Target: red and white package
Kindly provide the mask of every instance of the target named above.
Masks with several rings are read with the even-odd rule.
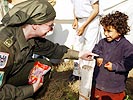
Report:
[[[38,76],[41,75],[42,76],[41,81],[42,83],[43,81],[43,76],[52,68],[50,66],[43,64],[38,61],[34,63],[34,66],[30,73],[29,78],[29,82],[28,80],[29,84],[33,84],[34,83],[38,80]]]

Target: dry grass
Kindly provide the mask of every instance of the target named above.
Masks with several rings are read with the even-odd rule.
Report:
[[[62,64],[53,67],[52,74],[51,82],[50,83],[47,91],[43,99],[44,100],[78,100],[78,93],[79,85],[79,81],[78,81],[74,83],[70,83],[68,82],[68,78],[72,72],[73,68],[73,61],[69,60],[71,61],[60,63]],[[129,77],[127,81],[127,92],[131,97],[133,94],[133,70],[131,71],[130,72]],[[133,98],[131,99],[125,99],[128,100],[133,100]]]
[[[52,72],[52,78],[47,91],[44,97],[44,100],[78,100],[78,89],[79,81],[78,81],[74,83],[72,83],[68,82],[68,78],[71,73],[72,73],[73,67],[73,62],[71,59],[70,61],[64,62],[57,66],[54,66]]]

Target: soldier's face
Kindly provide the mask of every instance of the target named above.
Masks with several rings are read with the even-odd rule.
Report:
[[[46,38],[44,37],[48,34],[47,33],[53,30],[54,22],[55,21],[51,21],[49,22],[44,24],[38,25],[37,26],[36,32],[35,32],[37,37]]]

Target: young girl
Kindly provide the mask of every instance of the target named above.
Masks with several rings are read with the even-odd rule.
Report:
[[[105,38],[99,41],[99,43],[94,47],[93,52],[99,55],[100,56],[96,58],[97,62],[97,66],[95,68],[94,78],[96,82],[95,90],[93,94],[94,96],[93,100],[123,100],[125,96],[125,82],[127,78],[128,72],[132,69],[133,65],[133,46],[124,36],[130,30],[127,22],[128,18],[129,17],[125,14],[118,11],[115,12],[111,14],[109,14],[102,18],[100,22],[103,27],[104,31]]]

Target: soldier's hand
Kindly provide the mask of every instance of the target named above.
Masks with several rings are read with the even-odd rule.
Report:
[[[45,77],[41,75],[40,76],[39,74],[38,79],[33,85],[34,93],[43,85],[43,82],[41,81],[42,77]]]
[[[88,60],[89,61],[93,59],[92,57],[95,56],[99,56],[97,54],[87,51],[80,51],[79,54],[79,58],[83,59],[84,60]]]

